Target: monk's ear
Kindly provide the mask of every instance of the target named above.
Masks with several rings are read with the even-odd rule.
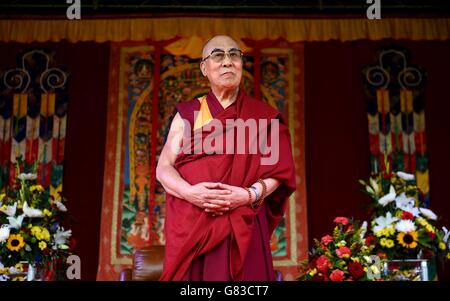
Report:
[[[203,75],[204,76],[206,77],[207,76],[205,62],[203,61],[201,62],[200,63],[200,68]]]

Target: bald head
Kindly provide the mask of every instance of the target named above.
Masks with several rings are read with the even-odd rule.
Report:
[[[224,35],[217,35],[207,41],[203,47],[202,56],[204,58],[210,54],[213,50],[217,48],[220,49],[227,50],[231,48],[238,48],[239,50],[239,46],[237,42],[232,38],[228,36]]]
[[[231,50],[239,49],[239,45],[235,40],[228,36],[223,35],[219,35],[212,38],[204,45],[203,50],[202,60],[200,63],[200,67],[202,74],[208,78],[212,90],[218,95],[225,91],[237,91],[239,87],[242,76],[243,61],[241,56],[237,56],[235,51],[232,57],[230,53]],[[216,54],[213,58],[205,61],[205,58],[209,57],[213,52]]]

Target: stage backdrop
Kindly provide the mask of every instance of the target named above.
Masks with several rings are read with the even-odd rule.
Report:
[[[61,199],[63,177],[64,155],[68,101],[69,97],[68,93],[70,74],[66,68],[57,65],[54,59],[55,52],[48,49],[33,49],[29,48],[17,53],[17,67],[8,69],[0,70],[0,192],[6,191],[16,183],[16,160],[22,160],[21,172],[31,172],[33,166],[37,163],[37,182],[43,186],[51,195],[55,199]]]
[[[113,43],[111,47],[106,149],[99,262],[97,278],[101,280],[117,280],[121,269],[131,266],[133,251],[148,245],[164,245],[165,193],[161,185],[155,178],[155,168],[175,111],[175,104],[206,94],[209,89],[208,80],[200,73],[198,56],[201,52],[201,41],[173,41]],[[285,217],[280,223],[270,241],[276,269],[282,271],[286,280],[293,279],[297,274],[298,261],[307,257],[307,235],[306,192],[304,154],[303,44],[264,40],[257,41],[244,39],[241,43],[245,52],[245,57],[242,88],[249,94],[264,100],[277,109],[284,115],[289,125],[296,168],[297,191],[291,196]]]

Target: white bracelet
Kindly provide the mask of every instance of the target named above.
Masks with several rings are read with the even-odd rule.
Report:
[[[260,198],[260,194],[258,192],[256,187],[255,186],[251,186],[250,189],[252,189],[255,193],[256,197],[255,201],[256,201]]]

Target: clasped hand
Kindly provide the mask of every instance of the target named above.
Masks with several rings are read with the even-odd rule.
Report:
[[[249,200],[248,192],[244,188],[236,186],[229,185],[222,183],[202,182],[195,185],[191,185],[190,189],[184,193],[184,197],[186,200],[210,213],[214,216],[223,214],[240,206],[247,205]]]

